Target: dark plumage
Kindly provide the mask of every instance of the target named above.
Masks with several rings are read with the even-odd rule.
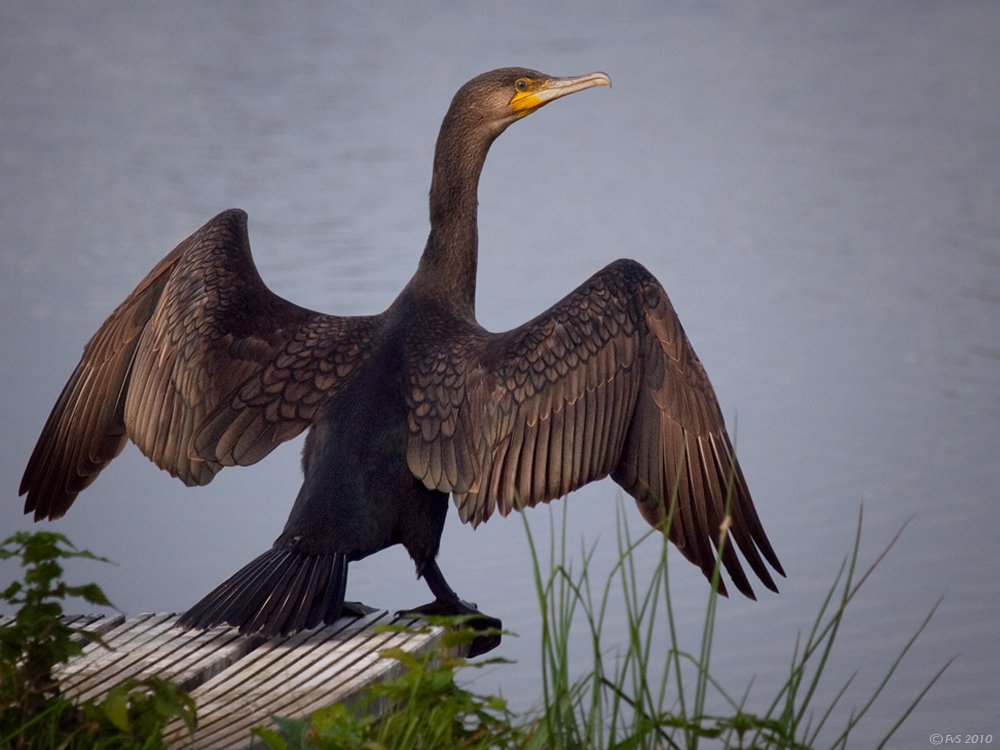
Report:
[[[491,143],[509,124],[559,96],[611,81],[602,73],[563,80],[525,69],[504,69],[478,76],[458,91],[440,129],[430,193],[431,232],[415,275],[385,313],[364,317],[338,317],[306,310],[278,297],[264,287],[251,258],[245,214],[234,208],[213,218],[163,259],[93,336],[43,430],[19,487],[36,519],[59,518],[130,438],[156,464],[190,485],[206,485],[223,466],[252,464],[305,429],[304,480],[285,528],[272,547],[192,608],[181,622],[202,628],[223,622],[271,636],[334,621],[343,613],[348,563],[395,544],[404,544],[437,600],[423,611],[475,612],[449,588],[435,561],[451,493],[462,520],[477,525],[494,514],[556,498],[609,474],[634,497],[644,518],[655,527],[665,523],[675,493],[670,539],[710,578],[720,529],[729,507],[730,533],[754,573],[771,590],[777,590],[763,559],[783,573],[754,508],[709,381],[660,283],[638,263],[624,259],[611,264],[540,316],[507,333],[490,333],[476,323],[477,189],[480,172]],[[737,589],[753,597],[733,544],[726,544],[722,561]]]

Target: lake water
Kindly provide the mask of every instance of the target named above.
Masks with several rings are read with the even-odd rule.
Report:
[[[925,747],[933,734],[991,733],[1000,744],[1000,560],[994,548],[1000,508],[1000,4],[959,0],[761,3],[699,2],[474,5],[393,2],[358,6],[317,2],[134,4],[10,0],[0,5],[0,457],[2,534],[34,526],[21,513],[16,485],[45,417],[91,333],[159,258],[217,211],[235,205],[248,210],[255,258],[268,285],[299,304],[342,315],[380,312],[414,271],[427,232],[426,199],[436,129],[453,93],[468,78],[494,67],[519,64],[563,76],[604,69],[615,85],[570,97],[515,125],[493,147],[482,180],[479,320],[494,331],[520,325],[615,257],[634,257],[660,277],[715,385],[764,524],[788,574],[780,595],[721,602],[713,666],[719,681],[736,696],[754,679],[748,707],[760,711],[784,679],[797,633],[806,631],[851,544],[862,503],[861,563],[868,566],[907,520],[903,536],[854,600],[840,633],[824,698],[856,672],[844,709],[861,704],[936,601],[942,605],[855,736],[854,748],[869,748],[941,666],[957,657],[889,746]],[[181,611],[273,542],[299,486],[298,441],[251,468],[223,472],[208,488],[186,489],[129,448],[52,528],[118,564],[73,566],[75,580],[97,580],[122,611]],[[539,623],[523,527],[518,519],[495,520],[474,532],[451,516],[439,561],[454,589],[514,630],[496,653],[517,662],[474,674],[476,689],[502,691],[520,711],[540,698]],[[430,597],[401,548],[353,565],[348,597],[391,609],[420,605]],[[603,481],[568,498],[570,547],[597,543],[593,575],[599,581],[614,559],[617,486]],[[681,644],[696,650],[707,589],[699,572],[673,554],[672,585]],[[548,513],[529,514],[537,535],[548,537]]]

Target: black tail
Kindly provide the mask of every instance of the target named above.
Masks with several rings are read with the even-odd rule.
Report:
[[[309,555],[291,551],[284,547],[275,547],[255,559],[201,600],[178,620],[178,625],[190,628],[208,628],[225,623],[238,628],[241,633],[260,633],[264,636],[287,635],[325,623],[330,625],[342,616],[347,578],[347,561],[342,554]]]

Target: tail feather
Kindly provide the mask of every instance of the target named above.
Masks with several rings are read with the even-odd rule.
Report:
[[[241,597],[241,592],[263,590],[267,584],[267,577],[275,568],[279,568],[288,556],[287,552],[280,555],[268,554],[261,555],[228,579],[185,614],[184,618],[193,618],[197,612],[201,620],[199,627],[209,627],[227,622],[246,622],[254,613],[248,609],[254,604],[254,598],[245,595]]]
[[[337,606],[343,615],[343,604],[346,592],[347,574],[347,562],[343,555],[335,555],[331,565],[315,565],[315,572],[304,594],[304,598],[312,602],[312,606],[308,610],[303,607],[293,623],[295,629],[308,629],[316,626],[327,617],[327,613]]]
[[[186,618],[191,618],[191,626],[208,627],[225,623],[243,628],[262,605],[261,594],[273,588],[273,576],[282,571],[287,563],[291,553],[283,550],[273,550],[257,558],[228,579],[202,600],[180,619],[179,624],[187,626]],[[200,622],[193,621],[197,612]]]
[[[330,625],[342,616],[347,578],[347,562],[342,554],[307,555],[282,548],[273,548],[251,562],[219,586],[179,618],[178,625],[190,628],[208,628],[225,623],[238,628],[241,633],[259,633],[264,636],[287,635],[325,623]]]

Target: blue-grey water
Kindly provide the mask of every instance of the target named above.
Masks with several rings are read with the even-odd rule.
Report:
[[[906,521],[902,537],[854,599],[842,627],[822,699],[858,673],[831,722],[841,727],[851,706],[861,706],[936,601],[941,606],[855,734],[854,748],[870,748],[947,660],[957,657],[889,745],[924,748],[932,735],[1000,734],[1000,560],[995,550],[1000,504],[1000,4],[967,0],[820,2],[672,2],[459,4],[442,2],[122,3],[7,0],[0,11],[0,531],[34,528],[21,514],[17,483],[45,417],[93,330],[161,256],[220,209],[246,208],[257,264],[270,287],[300,304],[345,316],[384,310],[413,271],[427,231],[426,198],[436,129],[455,89],[474,74],[508,64],[564,75],[606,70],[615,86],[572,96],[513,126],[492,149],[481,184],[480,322],[496,331],[519,325],[616,257],[636,257],[662,280],[716,386],[761,516],[789,575],[778,594],[721,602],[712,668],[726,689],[760,711],[785,677],[797,634],[806,631],[851,544],[862,504],[861,564],[867,567]],[[117,563],[73,566],[75,580],[97,580],[122,611],[181,611],[269,545],[280,530],[299,485],[297,441],[252,468],[224,471],[208,488],[186,489],[129,448],[52,528]],[[521,636],[506,639],[498,653],[517,662],[471,674],[478,689],[502,691],[520,711],[540,698],[539,621],[523,527],[518,519],[495,519],[474,532],[451,516],[440,563],[454,588]],[[430,595],[398,547],[353,566],[348,597],[391,609],[419,605]],[[615,556],[616,485],[604,481],[568,497],[570,547],[597,542],[593,575],[599,581]],[[673,554],[672,585],[681,644],[696,651],[707,588],[699,572]],[[548,536],[548,513],[528,514],[538,535]],[[589,658],[582,638],[579,667]]]

